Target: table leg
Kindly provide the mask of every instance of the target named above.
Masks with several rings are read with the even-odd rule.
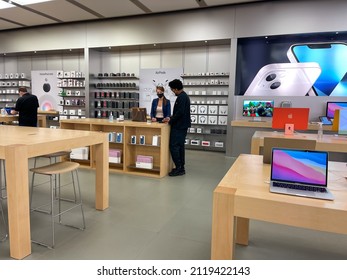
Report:
[[[234,199],[235,189],[221,187],[217,187],[213,194],[213,202],[212,225],[212,230],[211,253],[211,259],[233,259],[234,249]]]
[[[257,137],[257,138],[252,137],[251,144],[251,154],[254,154],[259,155],[260,153],[260,138]]]
[[[96,210],[103,210],[109,207],[109,164],[108,157],[109,145],[106,133],[104,138],[105,138],[103,143],[94,146],[95,150],[95,156],[96,178],[96,183],[95,181],[96,187],[95,191],[96,199]]]
[[[249,219],[247,218],[236,217],[236,241],[234,241],[238,244],[244,245],[248,245],[249,239]]]
[[[23,145],[14,145],[6,147],[5,155],[7,190],[8,216],[9,224],[10,257],[17,259],[22,259],[31,254],[30,218],[29,205],[28,159],[27,151],[27,147]]]

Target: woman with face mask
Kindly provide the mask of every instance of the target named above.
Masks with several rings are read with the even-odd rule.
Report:
[[[170,100],[167,99],[164,95],[164,87],[162,86],[156,86],[156,91],[158,98],[156,98],[152,101],[151,112],[151,116],[152,122],[166,122],[168,121],[171,114],[171,107]]]

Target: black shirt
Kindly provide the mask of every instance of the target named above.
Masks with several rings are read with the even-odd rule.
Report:
[[[23,96],[19,97],[17,101],[15,106],[15,110],[19,112],[19,126],[29,126],[36,127],[37,125],[37,112],[39,105],[39,104],[38,100],[36,96],[29,93],[25,93]]]
[[[191,126],[190,109],[190,100],[186,92],[182,91],[177,97],[177,98],[174,105],[172,117],[171,115],[169,123],[170,124],[172,128],[179,129],[187,129]]]

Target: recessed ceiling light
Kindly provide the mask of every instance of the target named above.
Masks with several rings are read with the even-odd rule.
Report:
[[[40,3],[53,1],[51,0],[12,0],[14,1],[10,1],[21,5],[27,5]]]

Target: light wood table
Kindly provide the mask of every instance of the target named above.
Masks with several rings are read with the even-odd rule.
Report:
[[[234,255],[234,247],[235,243],[248,245],[249,230],[247,220],[252,219],[322,231],[332,232],[342,234],[347,234],[347,183],[345,177],[347,173],[347,168],[345,163],[337,162],[329,162],[329,171],[334,178],[329,181],[329,188],[335,197],[334,201],[323,200],[299,197],[270,193],[269,190],[270,164],[263,164],[263,160],[261,155],[250,155],[242,154],[237,159],[230,169],[218,185],[214,191],[213,198],[212,240],[211,255],[211,259],[233,259]]]
[[[339,136],[331,134],[324,134],[321,140],[317,138],[317,134],[303,133],[297,133],[293,135],[286,135],[282,132],[264,131],[256,131],[253,135],[251,143],[251,154],[260,154],[260,149],[264,144],[264,137],[274,137],[292,139],[309,139],[316,140],[316,150],[335,152],[347,153],[347,136]]]
[[[14,121],[18,121],[18,115],[0,115],[0,123],[12,123]]]
[[[107,134],[98,132],[72,130],[41,128],[10,126],[0,126],[0,159],[5,159],[7,186],[7,193],[10,247],[10,257],[17,259],[21,259],[31,254],[30,220],[29,209],[28,159],[34,157],[42,155],[83,146],[93,146],[95,153],[94,158],[95,162],[96,176],[95,184],[96,192],[95,205],[96,209],[101,210],[108,208],[109,204],[109,179],[108,156],[108,139]]]

